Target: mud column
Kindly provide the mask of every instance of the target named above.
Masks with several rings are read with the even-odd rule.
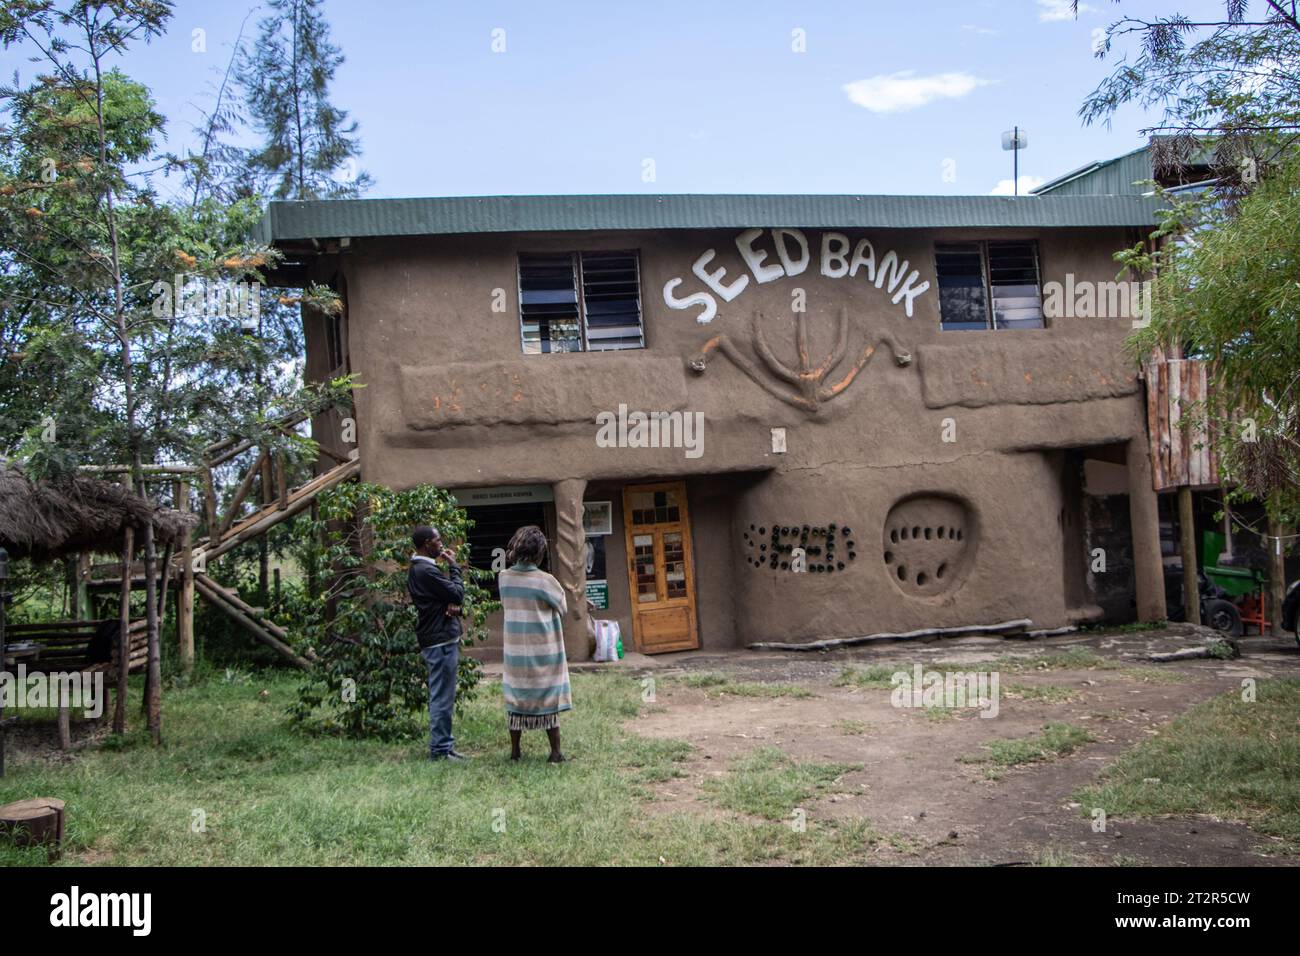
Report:
[[[1167,617],[1158,515],[1158,497],[1153,488],[1153,481],[1146,439],[1130,440],[1126,447],[1126,463],[1136,590],[1137,615],[1140,622],[1151,622],[1163,620]]]
[[[583,499],[587,480],[571,478],[554,483],[553,490],[557,529],[556,540],[552,542],[551,570],[565,591],[568,611],[564,621],[564,638],[567,657],[572,661],[586,660],[589,656],[585,591],[586,575],[586,544],[583,523]]]

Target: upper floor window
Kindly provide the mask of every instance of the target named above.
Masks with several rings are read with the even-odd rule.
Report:
[[[519,256],[519,284],[522,351],[526,354],[632,349],[644,347],[639,286],[639,264],[636,252],[583,252],[579,253]]]
[[[942,330],[967,330],[1044,328],[1037,246],[1034,241],[983,241],[967,243],[939,244],[935,248]]]

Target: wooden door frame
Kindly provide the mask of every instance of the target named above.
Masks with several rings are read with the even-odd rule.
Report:
[[[666,481],[641,484],[629,484],[622,487],[623,520],[634,646],[640,653],[660,653],[699,649],[697,594],[694,569],[691,514],[685,481]],[[636,534],[659,534],[659,554],[662,555],[662,533],[666,530],[670,532],[680,531],[683,537],[683,559],[687,594],[684,601],[658,602],[648,610],[676,607],[686,607],[689,613],[690,629],[688,636],[680,642],[647,650],[643,641],[636,575],[636,557],[634,539]],[[630,506],[630,495],[635,492],[653,492],[666,490],[678,490],[681,516],[678,522],[658,525],[635,525],[632,519],[633,510]],[[665,568],[661,562],[656,564],[657,587],[666,594]]]

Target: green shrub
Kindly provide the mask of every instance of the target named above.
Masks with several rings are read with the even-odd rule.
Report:
[[[300,726],[352,736],[390,740],[413,736],[418,726],[410,717],[427,705],[426,672],[415,635],[416,611],[407,593],[406,571],[412,549],[411,530],[420,523],[438,527],[448,547],[455,547],[464,569],[463,644],[469,646],[485,637],[485,617],[500,606],[480,583],[492,572],[465,567],[469,549],[465,539],[473,523],[447,492],[425,484],[400,493],[374,484],[345,484],[321,496],[307,546],[319,568],[330,569],[317,596],[299,605],[300,629],[318,657],[289,713]],[[474,695],[479,676],[478,661],[461,656],[456,697],[457,712]]]

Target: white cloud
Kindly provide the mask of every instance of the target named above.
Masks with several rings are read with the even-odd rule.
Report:
[[[1044,177],[1029,175],[1020,175],[1018,179],[1020,195],[1026,195],[1033,189],[1045,183]],[[989,195],[1004,196],[1013,196],[1013,181],[1010,177],[999,181],[995,187],[990,191]]]
[[[962,97],[989,82],[965,73],[953,72],[918,77],[913,69],[892,74],[875,76],[845,84],[842,88],[853,103],[876,113],[898,112],[918,108],[938,99]]]
[[[1036,0],[1039,7],[1039,22],[1058,22],[1076,19],[1075,12],[1072,6],[1071,0]],[[1079,14],[1090,12],[1096,12],[1096,8],[1080,1],[1077,8]]]

